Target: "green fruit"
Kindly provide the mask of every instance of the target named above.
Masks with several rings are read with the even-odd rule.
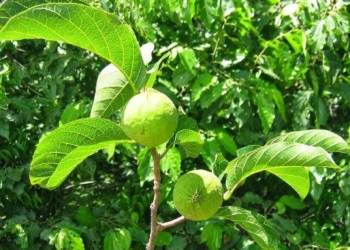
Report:
[[[198,221],[209,219],[211,217],[217,212],[223,201],[223,188],[219,179],[211,172],[204,170],[193,170],[181,176],[176,182],[173,193],[173,199],[175,207],[178,212],[189,220]]]
[[[178,113],[176,108],[172,101],[164,94],[154,89],[149,88],[131,98],[124,109],[121,122],[122,128],[126,135],[140,144],[149,148],[152,148],[168,141],[173,135],[177,127],[178,119]]]

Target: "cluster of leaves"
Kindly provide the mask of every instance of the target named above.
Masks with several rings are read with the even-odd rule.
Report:
[[[103,1],[93,3],[120,16],[137,32],[138,41],[155,43],[155,54],[160,57],[166,52],[170,52],[159,73],[157,88],[168,94],[178,106],[197,121],[205,139],[204,147],[200,158],[181,161],[181,153],[175,148],[169,151],[163,163],[164,178],[161,217],[166,220],[174,215],[171,199],[171,188],[180,174],[195,167],[214,169],[219,160],[225,161],[243,153],[236,149],[251,144],[262,144],[283,130],[303,129],[324,127],[337,132],[345,137],[349,124],[347,118],[349,102],[349,53],[348,49],[349,19],[347,5],[341,1],[331,2],[320,0],[312,2],[302,1],[295,3],[272,1],[199,1],[193,0],[181,5],[175,1],[141,1]],[[60,124],[89,115],[92,95],[99,70],[103,62],[93,55],[61,43],[27,42],[3,43],[2,50],[6,56],[1,60],[0,117],[1,152],[1,207],[5,212],[0,214],[5,223],[0,232],[1,246],[39,249],[49,243],[57,248],[83,249],[84,244],[99,250],[103,244],[106,249],[142,248],[147,241],[146,233],[149,222],[148,206],[151,200],[151,159],[148,151],[129,145],[111,147],[102,154],[91,157],[79,166],[75,174],[56,191],[50,193],[28,186],[28,164],[41,135]],[[348,163],[345,158],[342,162],[344,171],[339,175],[330,170],[311,169],[311,195],[302,202],[286,185],[267,173],[248,178],[243,186],[238,189],[231,203],[269,216],[283,237],[284,245],[288,248],[313,246],[334,248],[349,243],[349,210]],[[236,228],[217,220],[212,223],[199,223],[187,222],[159,235],[157,245],[173,249],[197,248],[206,244],[209,249],[249,247],[252,243],[247,236]],[[136,83],[140,72],[129,71],[126,75]],[[116,62],[116,66],[124,63],[111,56]],[[329,207],[331,212],[324,213],[324,207]],[[135,90],[126,90],[126,96]],[[90,49],[90,43],[83,48]],[[215,158],[215,153],[223,153]]]

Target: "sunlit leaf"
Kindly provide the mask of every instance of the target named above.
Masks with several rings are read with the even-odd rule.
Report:
[[[123,21],[117,18],[116,15],[107,13],[101,9],[93,8],[87,5],[72,3],[51,3],[38,5],[27,9],[17,1],[16,10],[9,13],[5,9],[0,14],[1,21],[5,23],[0,31],[0,39],[5,40],[38,39],[43,39],[57,41],[62,41],[90,51],[106,59],[118,67],[128,80],[132,88],[136,90],[144,85],[146,78],[146,70],[141,57],[140,49],[135,36],[131,28]]]
[[[279,136],[267,142],[267,144],[272,144],[278,142],[295,142],[305,144],[311,146],[320,147],[324,149],[328,152],[338,152],[343,153],[350,154],[350,147],[344,139],[338,135],[332,132],[327,130],[317,129],[312,130],[296,131],[287,133]]]
[[[125,105],[130,98],[134,95],[134,91],[123,74],[117,67],[112,64],[108,64],[100,73],[98,77],[96,87],[96,91],[90,117],[98,117],[107,118]]]
[[[265,171],[269,171],[275,174],[290,185],[297,183],[297,192],[300,194],[304,194],[308,192],[309,187],[309,183],[305,182],[298,182],[294,179],[305,176],[305,171],[304,167],[326,167],[337,168],[337,166],[329,155],[323,148],[310,146],[298,143],[292,143],[280,142],[261,147],[240,156],[229,163],[225,172],[227,173],[226,186],[228,190],[224,198],[229,198],[237,187],[248,177],[258,172]],[[295,170],[291,172],[290,168],[295,168]]]
[[[40,141],[34,153],[33,159],[31,163],[30,172],[30,180],[33,185],[36,184],[48,189],[53,189],[58,187],[76,167],[80,163],[89,156],[100,150],[116,143],[124,142],[129,140],[120,127],[114,122],[100,118],[85,118],[68,123],[58,128],[47,135]]]

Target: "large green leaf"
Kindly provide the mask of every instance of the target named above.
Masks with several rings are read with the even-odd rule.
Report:
[[[34,154],[30,169],[30,180],[33,185],[38,184],[43,187],[49,189],[53,189],[59,186],[75,168],[79,164],[86,158],[99,150],[106,148],[111,145],[129,140],[120,127],[120,126],[113,122],[102,118],[85,118],[65,124],[53,131],[44,137],[38,144]]]
[[[134,95],[133,90],[129,84],[127,80],[120,70],[112,64],[110,64],[101,71],[97,80],[96,91],[90,117],[97,117],[108,118],[112,114],[125,105],[128,100]]]
[[[327,130],[323,130],[313,129],[315,130],[310,130],[290,132],[286,134],[277,137],[269,141],[267,144],[272,144],[278,142],[296,142],[301,143],[312,146],[324,148],[328,152],[337,152],[350,154],[350,148],[346,141],[342,138],[336,134]]]
[[[104,58],[118,67],[124,75],[135,92],[145,84],[146,80],[146,69],[141,56],[140,49],[135,36],[130,26],[112,14],[106,12],[101,9],[93,8],[87,5],[72,3],[51,3],[38,5],[28,8],[21,4],[18,1],[8,1],[4,8],[0,13],[0,20],[4,24],[0,32],[0,39],[5,40],[36,39],[43,39],[57,41],[62,41],[90,51]],[[14,10],[8,11],[11,2]],[[27,1],[32,4],[36,1]]]
[[[221,218],[232,221],[237,224],[245,230],[246,230],[256,243],[259,244],[262,249],[276,249],[278,242],[279,244],[279,239],[278,235],[276,231],[269,221],[263,216],[259,214],[252,211],[246,210],[242,208],[233,206],[223,207],[219,209],[215,216]]]
[[[328,167],[337,168],[337,166],[329,155],[323,148],[310,146],[304,144],[296,143],[279,142],[261,147],[240,156],[229,163],[225,171],[227,173],[226,186],[228,191],[225,195],[225,199],[228,199],[236,188],[248,177],[258,172],[264,171],[268,171],[275,174],[297,191],[303,199],[309,190],[309,182],[302,182],[306,178],[306,173],[304,167]],[[294,171],[290,170],[295,167]]]

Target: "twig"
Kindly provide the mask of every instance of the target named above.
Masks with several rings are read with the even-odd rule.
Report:
[[[163,230],[174,226],[183,222],[187,220],[184,216],[180,216],[182,217],[179,217],[171,221],[166,222],[162,223],[158,223],[157,229],[159,230],[157,231],[161,231]]]
[[[161,182],[160,169],[160,156],[155,148],[150,148],[150,152],[152,156],[154,164],[153,163],[154,179],[154,194],[153,201],[150,207],[151,213],[151,228],[150,233],[149,240],[146,247],[147,250],[152,250],[154,249],[156,237],[159,231],[158,230],[157,214],[159,202],[159,200],[161,193],[160,186]]]

